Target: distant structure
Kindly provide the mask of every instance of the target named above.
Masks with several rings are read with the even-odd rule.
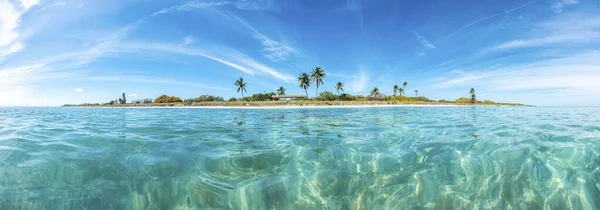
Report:
[[[304,95],[296,94],[298,95],[273,95],[272,98],[275,99],[293,99],[306,98],[308,98]]]
[[[128,104],[148,104],[152,103],[153,99],[149,98],[144,98],[146,99],[139,99],[133,100]]]

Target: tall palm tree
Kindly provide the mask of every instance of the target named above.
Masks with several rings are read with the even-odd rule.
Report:
[[[417,89],[413,90],[415,91],[415,97],[418,97],[418,90]]]
[[[403,95],[404,94],[404,90],[406,89],[402,88],[399,88],[398,91],[400,95]]]
[[[470,89],[471,99],[471,103],[475,103],[477,102],[476,98],[475,89],[473,88]]]
[[[286,89],[282,86],[278,89],[277,90],[277,94],[280,95],[285,95],[286,93],[285,94]]]
[[[323,81],[323,80],[326,76],[325,72],[324,71],[321,67],[316,67],[311,73],[311,77],[313,81],[316,85],[316,96],[314,97],[318,97],[318,89],[320,84],[324,84]]]
[[[403,87],[406,91],[406,86],[409,84],[405,81],[403,83]]]
[[[240,90],[242,95],[242,101],[244,97],[244,92],[248,92],[246,90],[247,83],[245,82],[244,81],[242,77],[239,78],[241,79],[236,80],[235,84],[238,88],[237,91],[239,94]]]
[[[342,92],[344,91],[343,87],[344,89],[344,86],[342,82],[338,82],[338,84],[337,82],[335,88],[338,95],[339,97],[340,93],[339,95],[340,90]]]
[[[310,80],[310,76],[306,73],[301,73],[298,78],[299,86],[300,88],[304,89],[307,97],[308,97],[308,95],[307,90],[310,85],[311,81]]]
[[[380,90],[376,87],[374,87],[370,93],[370,94],[373,98],[377,98],[380,94]]]
[[[399,89],[400,89],[398,85],[397,84],[393,86],[393,96],[396,96],[397,92],[398,94]]]

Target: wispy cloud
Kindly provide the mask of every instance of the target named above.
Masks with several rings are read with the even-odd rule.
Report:
[[[298,51],[292,47],[284,43],[275,40],[267,36],[248,23],[237,16],[232,16],[236,19],[243,25],[249,29],[255,34],[255,38],[260,41],[264,48],[263,49],[265,53],[264,56],[275,62],[279,62],[286,61],[290,56],[299,55]]]
[[[366,87],[368,80],[368,76],[364,69],[361,68],[352,81],[351,80],[348,86],[348,90],[353,93],[356,93],[364,91]]]
[[[490,48],[490,50],[498,50],[545,46],[552,47],[560,46],[560,44],[569,44],[570,47],[573,44],[596,43],[599,38],[600,40],[600,16],[594,15],[572,15],[568,16],[563,16],[541,24],[539,26],[535,31],[528,35],[529,38],[513,40],[506,42]]]
[[[194,43],[197,41],[193,38],[195,37],[190,36],[186,36],[183,40],[183,42],[181,46],[186,46]]]
[[[79,93],[83,92],[83,89],[81,88],[76,88],[72,90]]]
[[[46,6],[40,8],[34,11],[36,12],[33,13],[39,13],[52,8],[54,7],[58,7],[67,5],[67,2],[63,1],[58,1],[60,2],[55,2]]]
[[[415,31],[414,30],[410,32],[419,40],[422,46],[427,48],[432,49],[436,48],[436,46],[432,44],[426,39],[420,35]]]
[[[532,1],[517,7],[498,13],[488,16],[482,18],[469,23],[466,25],[458,29],[444,37],[445,38],[449,37],[458,33],[465,29],[470,27],[483,21],[502,15],[521,9],[530,5],[538,1],[539,0],[534,0]]]
[[[579,3],[579,0],[558,0],[553,4],[552,9],[557,13],[561,13],[563,10],[563,8],[569,5],[574,5]]]
[[[131,97],[135,97],[139,95],[137,94],[133,93],[135,94],[130,94],[127,96]]]
[[[212,2],[196,1],[192,1],[184,4],[168,8],[163,9],[152,14],[151,16],[154,16],[167,13],[173,12],[184,11],[188,11],[196,9],[201,9],[208,8],[216,6],[220,6],[230,4],[227,2]]]
[[[17,52],[24,48],[24,45],[20,39],[22,34],[19,32],[19,28],[21,21],[21,16],[27,12],[30,8],[38,4],[38,0],[22,0],[18,1],[4,0],[0,0],[0,61],[6,56]]]
[[[448,73],[445,78],[440,81],[434,83],[429,89],[457,88],[468,88],[473,87],[491,92],[500,97],[512,98],[521,102],[533,104],[548,103],[556,105],[569,104],[569,101],[576,101],[590,103],[600,103],[599,98],[589,98],[590,96],[600,95],[600,74],[600,61],[596,58],[600,57],[600,51],[590,51],[584,53],[571,55],[558,59],[550,59],[498,68],[490,71],[478,71],[454,70]],[[568,101],[563,101],[555,97],[551,99],[545,98],[549,94],[556,96],[579,95],[578,98],[572,98]],[[530,94],[533,92],[539,92],[541,91],[545,94]]]
[[[165,78],[146,77],[138,76],[98,76],[94,77],[85,77],[81,80],[96,81],[113,81],[111,82],[119,81],[137,83],[165,84],[174,85],[186,86],[191,87],[202,88],[206,88],[220,90],[229,90],[226,88],[212,86],[198,83],[183,81],[165,79]]]

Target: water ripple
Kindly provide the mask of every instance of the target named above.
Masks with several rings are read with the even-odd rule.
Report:
[[[0,209],[370,209],[599,209],[600,202],[600,112],[592,108],[471,107],[399,107],[395,108],[293,109],[95,109],[73,108],[0,108]]]

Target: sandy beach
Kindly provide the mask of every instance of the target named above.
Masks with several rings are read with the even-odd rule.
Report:
[[[503,106],[501,105],[446,105],[448,104],[440,105],[429,105],[407,104],[403,104],[399,105],[342,105],[320,106],[300,106],[296,105],[282,106],[133,106],[123,107],[115,106],[117,107],[95,106],[78,106],[84,108],[112,108],[135,109],[319,109],[352,108],[383,108],[406,107],[460,107],[483,106]]]

